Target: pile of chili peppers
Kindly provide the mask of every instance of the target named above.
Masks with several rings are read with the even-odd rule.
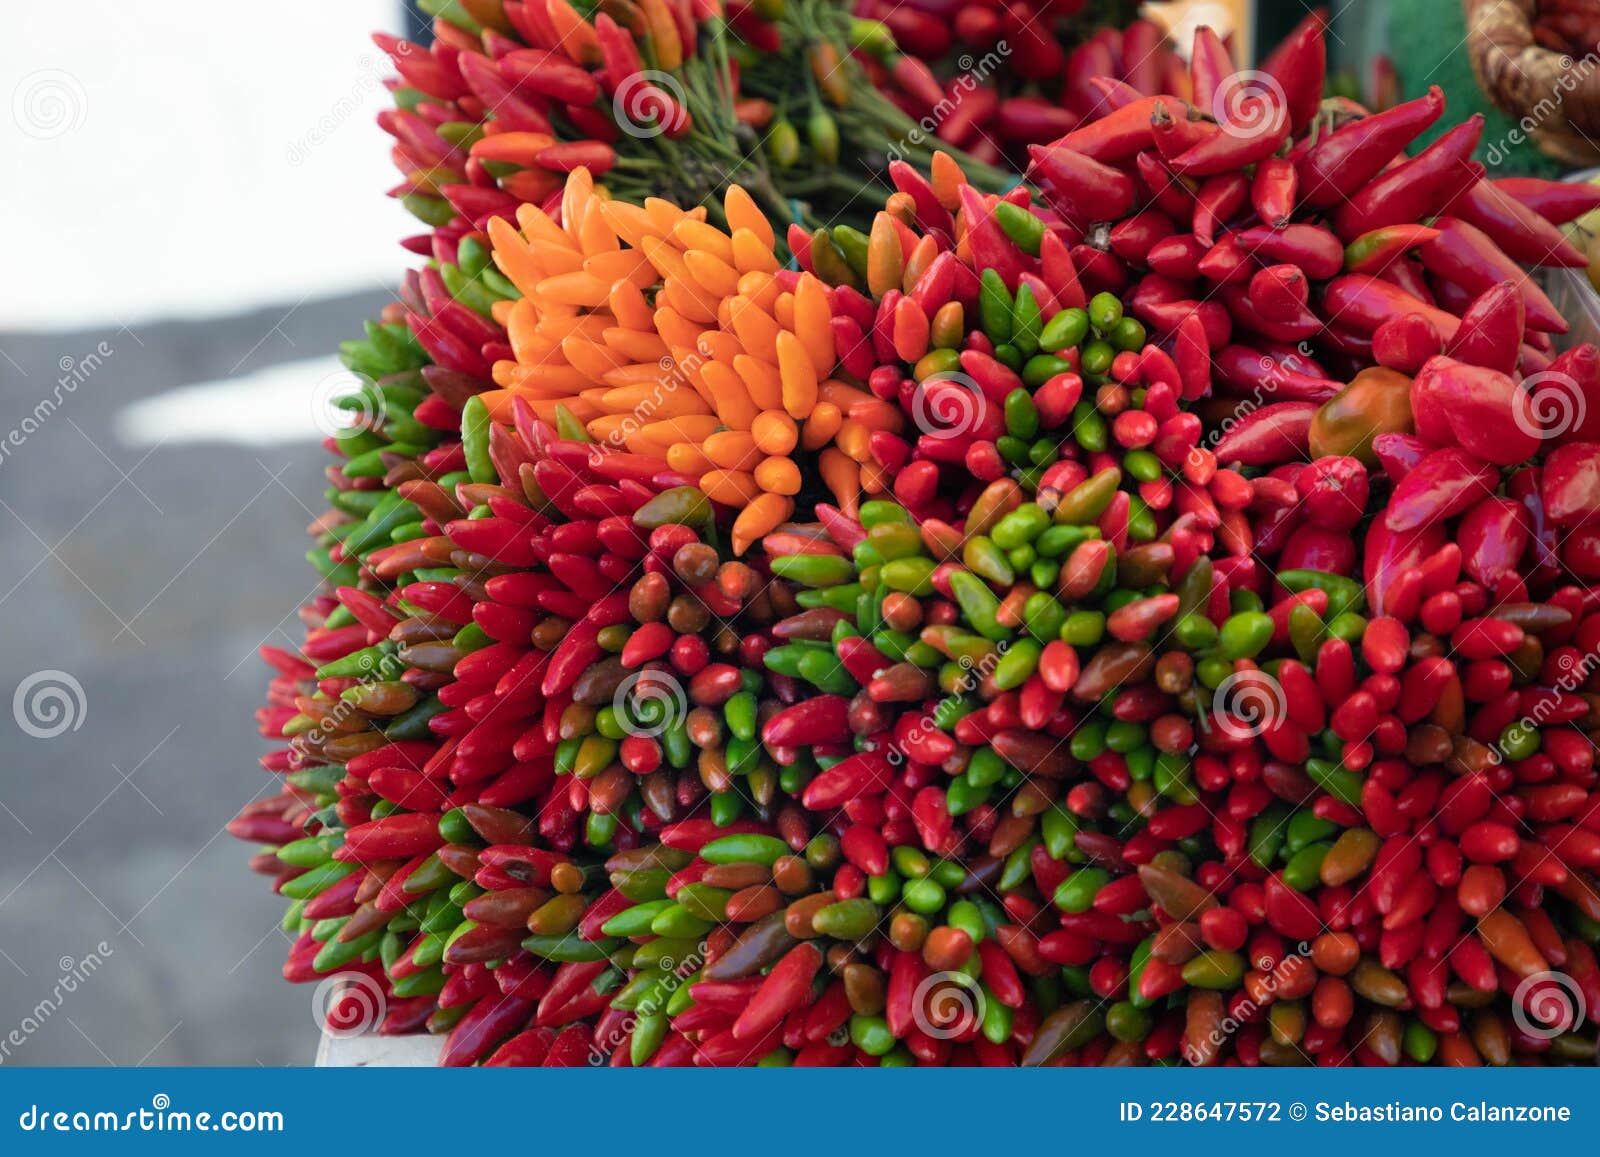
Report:
[[[298,652],[263,650],[276,672],[260,722],[281,787],[230,825],[287,900],[288,980],[339,982],[329,1027],[439,1033],[446,1065],[1593,1064],[1600,993],[1600,801],[1592,740],[1600,709],[1600,350],[1556,347],[1566,326],[1525,267],[1578,261],[1556,228],[1600,199],[1528,180],[1484,181],[1470,121],[1408,158],[1405,146],[1444,113],[1439,93],[1371,116],[1347,101],[1323,102],[1321,22],[1313,16],[1248,76],[1203,29],[1185,75],[1091,85],[1098,99],[1029,150],[1028,182],[997,195],[946,154],[887,166],[892,191],[868,221],[787,229],[788,268],[741,187],[705,207],[633,204],[580,164],[533,209],[491,208],[459,230],[345,358],[369,382],[352,397],[311,559],[327,579]],[[613,428],[604,347],[639,361],[660,346],[674,363],[744,357],[747,421]],[[776,458],[796,472],[779,517],[757,521],[725,477]],[[560,385],[516,311],[530,300],[563,332]],[[662,388],[700,392],[706,381],[662,366]],[[461,3],[488,30],[492,5]]]

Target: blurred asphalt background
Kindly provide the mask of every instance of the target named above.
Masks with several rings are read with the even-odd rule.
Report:
[[[292,611],[313,582],[294,537],[315,505],[323,454],[315,442],[257,447],[198,442],[131,446],[115,430],[119,408],[182,383],[206,381],[331,349],[383,303],[375,292],[215,322],[154,324],[53,335],[0,335],[7,413],[56,383],[61,357],[83,358],[105,341],[114,352],[0,468],[0,612],[6,621],[0,659],[0,702],[10,705],[17,685],[38,670],[64,671],[82,686],[82,699],[60,704],[79,725],[49,739],[24,734],[12,710],[0,711],[7,749],[0,787],[0,1043],[69,972],[104,940],[113,952],[7,1061],[26,1064],[231,1064],[309,1062],[315,1041],[307,990],[284,985],[278,975],[285,945],[275,929],[283,905],[243,868],[250,849],[220,831],[241,804],[270,778],[253,763],[266,747],[251,724],[266,678],[253,650],[267,637],[291,647],[300,626]],[[42,704],[30,716],[41,731],[60,725]]]
[[[0,290],[0,882],[0,1065],[310,1064],[317,1045],[309,988],[282,982],[281,904],[245,866],[252,849],[221,830],[243,802],[270,786],[252,716],[268,677],[253,652],[265,640],[293,647],[300,634],[295,609],[315,580],[302,556],[302,529],[319,506],[325,457],[309,400],[337,348],[389,299],[388,286],[410,260],[394,243],[412,228],[381,192],[395,180],[374,115],[388,100],[378,81],[390,71],[366,32],[405,27],[398,2],[345,0],[334,10],[310,0],[284,0],[270,15],[183,0],[148,9],[91,0],[68,10],[33,5],[0,52],[0,145],[9,161],[0,214],[8,226],[7,278]]]

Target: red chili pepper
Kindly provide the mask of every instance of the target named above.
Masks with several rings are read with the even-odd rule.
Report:
[[[822,953],[811,943],[801,943],[790,949],[771,970],[734,1024],[731,1032],[736,1039],[757,1040],[779,1025],[786,1016],[800,1006],[809,994],[812,980],[823,964]]]
[[[1192,228],[1195,235],[1208,246],[1214,243],[1217,229],[1228,222],[1248,201],[1251,183],[1243,173],[1231,172],[1207,178],[1200,186],[1195,195],[1195,207]]]
[[[1286,158],[1268,157],[1258,163],[1252,180],[1250,197],[1252,206],[1260,220],[1269,227],[1280,228],[1287,224],[1295,203],[1297,190],[1297,177],[1294,165]]]
[[[1485,290],[1461,316],[1462,324],[1455,338],[1447,347],[1446,355],[1466,364],[1489,368],[1508,374],[1516,370],[1524,334],[1524,310],[1522,297],[1514,281],[1504,281]]]
[[[954,230],[950,214],[939,202],[929,181],[903,160],[895,160],[889,164],[889,175],[897,190],[908,194],[914,200],[917,223],[925,230],[951,235]]]
[[[1237,70],[1225,43],[1211,27],[1203,25],[1195,29],[1190,60],[1191,98],[1198,107],[1208,112],[1213,109],[1217,92]]]
[[[1600,518],[1600,444],[1589,442],[1572,442],[1559,447],[1550,454],[1543,467],[1539,492],[1545,515],[1553,525],[1563,527],[1575,526]]]
[[[1221,287],[1217,295],[1233,320],[1268,341],[1290,344],[1311,338],[1324,328],[1323,322],[1305,305],[1297,305],[1291,301],[1280,301],[1280,313],[1276,316],[1270,316],[1257,308],[1246,287],[1234,284]]]
[[[1412,397],[1418,435],[1439,443],[1454,442],[1487,462],[1505,466],[1515,465],[1532,457],[1539,447],[1541,424],[1532,410],[1530,395],[1504,373],[1484,367],[1466,365],[1443,356],[1427,362],[1413,384]],[[1448,427],[1449,436],[1442,436],[1441,425]]]
[[[1326,48],[1323,30],[1326,18],[1324,11],[1318,9],[1309,13],[1278,45],[1261,64],[1261,71],[1277,82],[1284,94],[1292,129],[1297,132],[1309,124],[1316,115],[1322,99],[1326,69]]]
[[[1053,142],[1054,146],[1065,147],[1099,162],[1113,162],[1126,159],[1152,145],[1151,118],[1161,98],[1148,97],[1109,113],[1075,129]]]
[[[1211,345],[1203,322],[1198,314],[1190,313],[1178,325],[1174,334],[1173,357],[1183,384],[1182,396],[1190,401],[1206,396],[1211,389]]]
[[[1108,241],[1112,251],[1131,265],[1145,265],[1148,251],[1160,241],[1172,235],[1176,231],[1173,223],[1164,213],[1154,209],[1147,209],[1119,221],[1110,230]]]
[[[1502,281],[1514,281],[1522,293],[1529,328],[1550,333],[1566,332],[1568,324],[1532,278],[1480,229],[1456,217],[1438,217],[1433,223],[1438,235],[1418,249],[1421,260],[1431,274],[1460,286],[1468,292],[1477,294]]]
[[[1581,268],[1588,263],[1583,253],[1570,243],[1559,229],[1488,181],[1479,181],[1463,188],[1448,202],[1438,207],[1438,211],[1461,218],[1484,232],[1513,260],[1532,266],[1555,265]]]
[[[439,834],[437,815],[424,813],[403,813],[369,821],[354,827],[346,832],[344,844],[334,853],[334,858],[344,862],[369,863],[385,859],[399,859],[425,854],[443,845],[445,841]]]
[[[1336,276],[1344,266],[1344,250],[1336,236],[1319,225],[1296,224],[1280,229],[1258,226],[1244,230],[1232,235],[1238,245],[1246,251],[1275,261],[1299,265],[1313,280],[1323,280]]]
[[[995,114],[994,123],[999,134],[1008,141],[1030,143],[1054,140],[1076,128],[1081,118],[1073,111],[1036,96],[1015,96],[1001,101]]]
[[[616,153],[610,145],[598,140],[583,140],[557,143],[539,151],[534,158],[538,164],[555,171],[569,173],[579,168],[586,168],[597,177],[609,171],[615,163]]]
[[[1271,90],[1245,93],[1236,91],[1229,94],[1231,106],[1219,117],[1224,129],[1196,144],[1169,162],[1174,172],[1184,176],[1206,176],[1235,171],[1270,157],[1289,136],[1291,116]]]
[[[1252,412],[1236,422],[1212,449],[1219,462],[1238,463],[1247,466],[1268,466],[1290,461],[1305,455],[1311,422],[1318,408],[1316,403],[1307,401],[1287,401],[1267,405]]]
[[[1363,234],[1348,245],[1345,250],[1344,272],[1349,273],[1379,274],[1413,248],[1420,246],[1437,238],[1439,231],[1425,226],[1407,223],[1387,226]]]
[[[1369,602],[1376,613],[1399,613],[1392,609],[1390,593],[1396,582],[1405,572],[1418,566],[1442,547],[1446,539],[1445,527],[1437,520],[1415,530],[1404,532],[1392,531],[1383,518],[1373,519],[1365,538],[1363,550],[1363,575]]]
[[[1176,234],[1158,242],[1146,253],[1146,259],[1152,271],[1160,275],[1178,280],[1193,280],[1200,275],[1199,263],[1209,250],[1207,246],[1192,234]]]
[[[1422,301],[1389,282],[1368,275],[1350,274],[1337,277],[1328,283],[1323,292],[1323,308],[1327,315],[1363,334],[1371,335],[1385,322],[1396,316],[1415,313],[1426,318],[1446,342],[1454,337],[1461,323],[1457,317]]]
[[[1215,369],[1230,396],[1250,397],[1258,390],[1271,400],[1323,402],[1345,388],[1343,383],[1302,373],[1266,353],[1243,345],[1230,345],[1219,351],[1215,358]]]
[[[517,48],[499,58],[499,68],[506,80],[522,90],[565,104],[584,106],[596,100],[600,94],[600,87],[594,75],[573,63],[564,53],[532,48]]]
[[[1509,196],[1553,224],[1558,225],[1564,224],[1600,207],[1600,187],[1581,182],[1550,180],[1528,177],[1504,177],[1492,181],[1497,190]]]
[[[1444,344],[1429,319],[1419,314],[1405,314],[1383,323],[1372,336],[1372,356],[1380,365],[1413,376],[1428,360],[1441,354]]]
[[[1525,635],[1521,628],[1505,620],[1490,618],[1478,618],[1465,621],[1452,632],[1450,645],[1468,660],[1485,660],[1511,654],[1522,642]]]
[[[532,1001],[519,996],[495,993],[477,1001],[451,1031],[446,1041],[438,1062],[441,1067],[455,1067],[469,1065],[480,1058],[494,1045],[521,1028],[534,1008]]]
[[[1028,176],[1038,184],[1047,202],[1067,221],[1082,226],[1099,221],[1119,221],[1134,204],[1135,192],[1133,180],[1126,174],[1087,155],[1059,144],[1051,146],[1029,145],[1030,162]]]
[[[848,721],[849,700],[839,695],[819,695],[787,708],[768,720],[763,729],[763,742],[776,746],[806,746],[844,742],[851,736]]]
[[[1156,105],[1151,115],[1151,129],[1156,151],[1163,162],[1170,162],[1191,148],[1219,134],[1221,130],[1215,123],[1188,115],[1174,116],[1164,100]],[[1150,155],[1147,149],[1138,156]]]
[[[961,185],[960,190],[963,217],[967,228],[966,238],[974,268],[994,268],[1008,287],[1014,289],[1022,272],[1027,269],[1026,258],[1006,234],[984,201],[982,195],[970,185]]]
[[[801,802],[810,811],[825,811],[863,795],[880,794],[888,785],[891,775],[891,766],[886,755],[878,750],[854,754],[822,772],[808,783],[802,794]]]
[[[1446,132],[1417,156],[1380,173],[1334,211],[1332,219],[1336,232],[1348,240],[1381,226],[1419,221],[1443,212],[1453,199],[1480,182],[1481,166],[1470,160],[1482,133],[1483,119],[1480,113]]]
[[[1484,498],[1463,516],[1455,537],[1461,546],[1461,564],[1474,581],[1492,589],[1506,574],[1515,573],[1530,540],[1527,509],[1512,498]]]
[[[1047,230],[1041,242],[1041,274],[1060,308],[1081,308],[1087,303],[1087,297],[1080,283],[1067,240],[1057,230]]]
[[[1294,264],[1278,264],[1257,270],[1251,278],[1247,290],[1247,296],[1255,310],[1264,317],[1276,321],[1290,321],[1304,316],[1309,295],[1309,285],[1304,271]]]
[[[943,90],[927,64],[914,56],[900,54],[890,67],[890,74],[898,88],[926,111],[935,108],[944,98]]]
[[[1447,447],[1433,452],[1424,458],[1396,485],[1385,511],[1384,522],[1389,529],[1398,533],[1414,531],[1465,511],[1492,491],[1498,480],[1498,474],[1490,464],[1457,447]]]

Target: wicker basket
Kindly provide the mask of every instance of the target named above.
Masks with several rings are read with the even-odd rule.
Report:
[[[1480,86],[1496,105],[1517,120],[1540,150],[1566,164],[1580,166],[1600,162],[1600,46],[1580,60],[1535,44],[1532,26],[1538,15],[1538,0],[1463,0],[1471,63]]]

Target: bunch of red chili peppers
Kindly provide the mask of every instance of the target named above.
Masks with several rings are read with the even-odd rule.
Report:
[[[859,52],[874,83],[883,90],[930,135],[988,161],[1026,165],[1027,146],[1052,141],[1084,120],[1104,114],[1118,93],[1189,95],[1189,74],[1159,27],[1149,21],[1133,18],[1132,6],[1074,0],[1037,4],[1022,0],[922,0],[905,4],[862,0],[854,6],[857,15],[884,28],[894,48],[876,36],[858,36]]]
[[[553,426],[522,403],[492,421],[478,394],[508,351],[494,303],[514,294],[477,229],[515,206],[457,204],[397,307],[344,351],[369,382],[346,403],[359,420],[331,441],[329,512],[311,527],[327,581],[298,654],[280,650],[261,730],[283,746],[262,761],[284,779],[231,825],[290,904],[288,980],[339,979],[383,994],[381,1031],[446,1033],[442,1062],[504,1065],[854,1064],[1592,1064],[1600,1009],[1600,351],[1555,352],[1566,325],[1523,267],[1577,261],[1556,227],[1596,205],[1594,195],[1529,180],[1487,182],[1471,160],[1478,124],[1456,126],[1414,157],[1404,147],[1443,113],[1439,93],[1375,114],[1322,100],[1321,24],[1314,16],[1250,75],[1202,29],[1184,75],[1097,80],[1048,141],[1031,142],[1028,185],[998,195],[967,179],[960,163],[888,167],[895,191],[863,227],[789,230],[788,247],[826,285],[837,377],[901,408],[914,436],[880,430],[827,454],[883,488],[839,508],[819,502],[733,561],[725,547],[729,514],[651,457],[594,444],[561,410]],[[539,43],[528,4],[463,3],[498,63],[530,50],[496,51],[497,20]],[[968,4],[956,13],[960,36],[1015,8]],[[831,461],[795,451],[810,492],[824,492]],[[423,67],[410,82],[441,100],[464,98]],[[478,70],[447,36],[428,58]],[[365,1006],[342,996],[328,1013],[341,1028]]]

